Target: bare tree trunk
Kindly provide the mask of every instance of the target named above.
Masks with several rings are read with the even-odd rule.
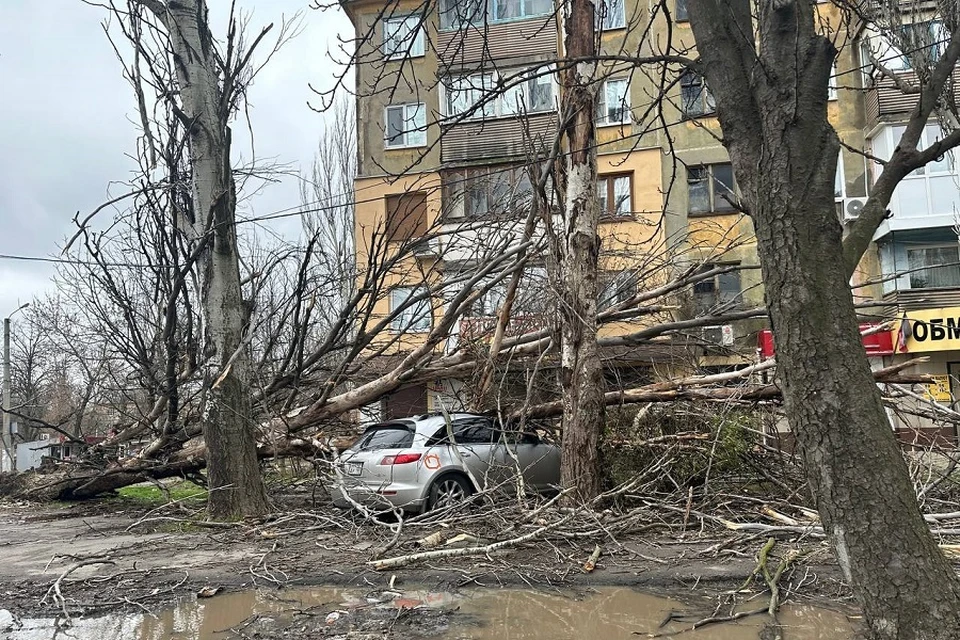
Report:
[[[270,509],[258,464],[248,380],[249,356],[243,339],[246,321],[240,279],[235,219],[236,193],[230,162],[230,132],[227,123],[231,107],[221,89],[221,78],[212,34],[209,27],[205,0],[180,0],[163,5],[152,0],[146,4],[167,27],[174,56],[183,115],[189,133],[195,219],[191,221],[196,241],[207,244],[200,263],[203,276],[202,306],[205,323],[205,352],[206,359],[203,433],[207,448],[208,483],[211,489],[208,504],[208,517],[215,519],[262,515]]]
[[[943,639],[960,637],[960,585],[922,518],[908,474],[862,348],[853,301],[843,260],[841,229],[834,210],[833,184],[839,147],[837,135],[827,120],[827,81],[836,51],[830,41],[814,32],[814,9],[810,0],[759,2],[759,46],[754,42],[750,0],[701,0],[690,3],[690,16],[708,85],[715,95],[721,125],[742,194],[755,225],[769,314],[776,337],[778,367],[788,419],[800,445],[811,490],[846,579],[852,583],[874,637],[885,639]]]
[[[600,213],[596,195],[597,167],[595,145],[596,63],[581,63],[567,67],[563,74],[562,136],[566,148],[565,191],[562,230],[557,236],[556,257],[559,273],[560,312],[561,388],[563,398],[562,481],[563,487],[576,487],[576,491],[567,495],[572,502],[597,496],[600,489],[598,438],[604,421],[604,384],[597,342],[597,303],[599,240],[597,233]],[[568,58],[589,59],[596,55],[595,6],[593,0],[572,0],[566,24],[565,48]]]

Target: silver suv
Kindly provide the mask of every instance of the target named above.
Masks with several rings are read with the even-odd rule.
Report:
[[[339,457],[333,495],[335,505],[347,508],[355,502],[374,509],[402,508],[407,511],[424,511],[461,502],[477,491],[492,488],[513,492],[520,486],[527,490],[543,493],[557,490],[560,479],[560,452],[557,446],[543,442],[536,434],[512,432],[487,415],[456,413],[448,416],[429,414],[379,423],[368,426],[359,440]]]

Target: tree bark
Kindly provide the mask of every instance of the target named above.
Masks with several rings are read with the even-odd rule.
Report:
[[[209,25],[205,0],[178,0],[162,6],[153,1],[147,5],[167,27],[174,56],[183,117],[189,132],[193,201],[196,220],[192,221],[195,240],[207,244],[200,262],[203,280],[202,303],[205,326],[205,356],[203,433],[207,448],[208,483],[211,489],[208,502],[208,518],[221,519],[262,515],[270,509],[258,464],[248,380],[249,358],[244,340],[246,321],[240,279],[236,229],[236,190],[230,162],[230,99],[224,99],[216,51]]]
[[[744,201],[754,221],[770,320],[776,339],[778,368],[788,420],[802,452],[809,483],[827,533],[831,535],[841,569],[853,587],[874,637],[885,639],[943,639],[960,637],[960,585],[922,518],[904,460],[898,448],[864,353],[842,253],[841,227],[834,211],[833,185],[839,146],[837,135],[827,119],[827,82],[836,51],[828,39],[815,33],[812,0],[760,1],[757,24],[752,21],[750,0],[701,0],[689,3],[690,16],[707,82],[716,99],[719,118]]]
[[[595,146],[596,63],[580,63],[569,67],[563,73],[562,139],[566,149],[565,178],[565,194],[561,233],[557,234],[555,257],[559,268],[560,376],[563,407],[561,482],[564,487],[577,487],[566,497],[569,502],[588,500],[600,494],[599,437],[604,421],[604,383],[597,342],[597,275],[600,244],[597,232],[600,214],[596,193],[597,165]],[[572,0],[566,24],[565,47],[567,57],[587,60],[596,55],[595,6],[593,0]]]

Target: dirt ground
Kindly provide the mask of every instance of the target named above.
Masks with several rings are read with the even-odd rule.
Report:
[[[573,536],[568,539],[536,540],[483,556],[437,559],[387,571],[376,571],[367,563],[377,555],[403,555],[421,550],[414,540],[445,527],[429,523],[402,540],[395,540],[389,527],[374,525],[331,507],[310,508],[288,507],[283,514],[264,522],[215,525],[191,518],[175,508],[157,509],[115,499],[48,505],[0,501],[0,607],[17,618],[53,617],[66,608],[73,617],[120,611],[155,611],[206,589],[227,592],[254,589],[287,589],[297,586],[346,586],[378,591],[411,588],[450,591],[465,588],[626,586],[658,595],[678,597],[737,589],[754,572],[757,551],[767,538],[705,530],[693,522],[687,532],[646,532],[642,525],[634,532]],[[782,587],[793,602],[849,604],[849,595],[823,541],[783,541],[785,545],[804,550],[806,559],[788,572]],[[443,627],[444,612],[424,611],[413,617],[370,611],[365,623],[375,638],[389,615],[391,628],[406,625],[409,637],[430,635]],[[313,634],[281,629],[259,633],[259,637],[284,637],[288,632],[301,637],[328,637],[337,627],[320,624]],[[597,545],[602,551],[595,570],[586,573],[583,565]],[[366,638],[363,623],[349,637]],[[53,587],[59,578],[60,597]]]

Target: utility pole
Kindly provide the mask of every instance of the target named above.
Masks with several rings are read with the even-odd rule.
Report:
[[[12,316],[19,311],[29,306],[28,302],[19,307],[3,320],[3,381],[2,406],[4,410],[2,416],[2,437],[3,447],[6,454],[6,459],[9,463],[9,471],[16,472],[16,445],[12,438],[11,427],[11,416],[9,412],[11,405],[11,375],[10,352],[10,333]],[[0,471],[4,470],[0,464]]]

